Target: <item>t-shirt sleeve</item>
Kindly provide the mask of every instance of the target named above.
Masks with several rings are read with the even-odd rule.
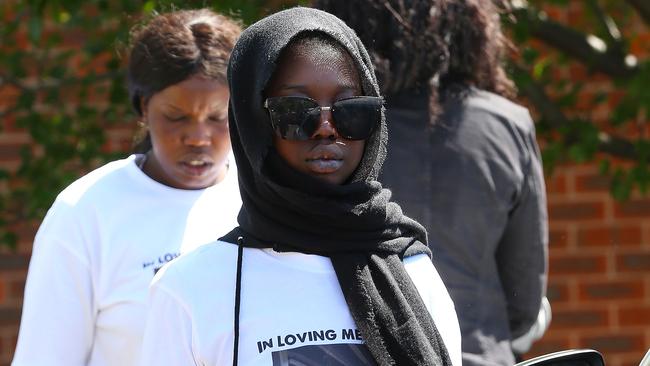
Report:
[[[439,274],[428,256],[424,254],[404,258],[404,264],[406,269],[424,302],[444,342],[453,365],[461,366],[462,362],[461,349],[461,334],[457,316],[453,302]]]
[[[535,138],[534,127],[526,136],[524,142],[528,152],[528,161],[522,169],[524,176],[517,201],[511,212],[496,254],[500,277],[506,296],[511,334],[514,339],[527,332],[536,321],[542,299],[545,295],[547,274],[548,229],[545,188],[542,164],[538,146]],[[534,126],[532,121],[528,115],[530,125]]]
[[[169,265],[156,275],[149,289],[148,310],[141,352],[140,365],[144,366],[155,365],[198,365],[193,352],[193,337],[191,317],[182,302],[167,285],[169,281],[173,280],[169,274]]]
[[[69,214],[55,204],[40,227],[35,239],[26,282],[21,322],[17,344],[12,365],[83,365],[87,364],[91,349],[94,330],[95,316],[91,272],[88,260],[83,253],[80,233],[69,225]]]

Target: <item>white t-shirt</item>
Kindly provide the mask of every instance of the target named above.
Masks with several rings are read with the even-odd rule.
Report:
[[[239,353],[239,365],[258,365],[271,366],[295,364],[314,365],[372,365],[372,361],[348,309],[330,259],[322,256],[293,253],[279,253],[269,249],[244,248],[242,264]],[[237,245],[219,241],[204,246],[177,259],[158,273],[151,285],[148,316],[143,343],[141,365],[232,365],[237,253]],[[453,302],[429,258],[425,254],[404,259],[405,267],[423,299],[444,341],[454,365],[461,366],[461,345],[460,332]],[[291,359],[303,363],[288,363]]]
[[[36,236],[26,284],[21,325],[13,365],[116,365],[125,366],[137,364],[145,319],[147,290],[155,272],[164,264],[185,251],[216,240],[237,225],[236,217],[241,205],[235,166],[231,163],[225,179],[216,185],[202,190],[175,189],[154,181],[136,166],[136,155],[112,162],[80,178],[60,193],[41,225]]]

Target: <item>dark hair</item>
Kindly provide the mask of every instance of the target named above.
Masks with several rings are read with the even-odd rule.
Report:
[[[506,75],[503,64],[504,53],[513,46],[501,32],[498,7],[490,0],[357,0],[353,1],[315,0],[313,6],[331,13],[342,19],[355,30],[371,55],[383,92],[388,95],[429,87],[431,91],[431,109],[432,119],[438,114],[440,101],[452,85],[473,86],[510,98],[514,97],[515,91],[514,84]]]
[[[145,101],[157,92],[197,74],[226,83],[226,73],[231,51],[241,31],[239,22],[207,9],[183,10],[156,15],[149,21],[133,28],[131,32],[131,44],[128,68],[128,85],[131,103],[138,115],[142,116],[141,101]],[[151,149],[150,137],[148,133],[135,143],[134,151],[142,153]]]

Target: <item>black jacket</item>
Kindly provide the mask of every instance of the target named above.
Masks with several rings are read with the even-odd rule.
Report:
[[[542,298],[545,294],[547,273],[547,218],[544,179],[533,121],[526,109],[492,93],[470,88],[465,97],[450,97],[443,105],[443,114],[433,128],[429,127],[428,98],[426,94],[412,94],[388,98],[387,119],[390,134],[387,159],[380,180],[393,191],[393,197],[406,214],[426,226],[435,265],[446,284],[454,301],[461,327],[464,365],[515,364],[509,341],[527,332],[536,319]]]

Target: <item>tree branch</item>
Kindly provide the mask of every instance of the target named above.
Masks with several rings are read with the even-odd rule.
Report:
[[[542,117],[552,128],[556,130],[571,123],[562,111],[550,98],[545,91],[542,85],[533,80],[528,72],[518,65],[514,65],[513,71],[519,79],[525,81],[519,85],[521,94],[529,100],[535,107]],[[604,132],[600,132],[598,136],[599,143],[598,150],[616,157],[631,160],[638,160],[639,156],[633,143],[626,139],[608,134]],[[574,143],[581,138],[574,133],[565,136],[565,143],[570,144]]]
[[[636,9],[641,17],[646,23],[650,24],[650,2],[647,0],[626,0],[632,7]]]
[[[598,0],[588,0],[587,4],[597,19],[603,32],[606,36],[608,45],[614,48],[614,51],[624,58],[622,37],[621,33],[614,20],[609,15],[604,12],[603,8],[599,5]]]
[[[604,42],[596,37],[588,35],[548,19],[542,14],[531,8],[524,6],[513,9],[513,14],[518,21],[527,23],[532,36],[561,51],[579,60],[589,66],[594,70],[607,74],[613,77],[629,78],[635,75],[639,69],[634,65],[629,65],[626,61],[626,55],[616,52],[616,48],[607,48]],[[602,42],[603,49],[596,42]]]

